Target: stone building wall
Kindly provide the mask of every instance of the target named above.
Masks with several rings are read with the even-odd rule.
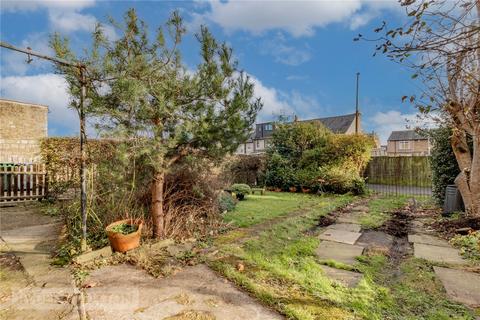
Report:
[[[46,106],[20,102],[2,99],[0,99],[0,163],[27,163],[38,162],[40,159],[40,139],[47,137],[47,121],[48,107]]]

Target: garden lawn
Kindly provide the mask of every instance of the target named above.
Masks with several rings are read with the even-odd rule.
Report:
[[[236,226],[241,227],[246,227],[260,223],[273,218],[281,216],[296,210],[301,210],[310,206],[315,205],[318,201],[318,196],[296,193],[271,192],[267,192],[263,195],[248,195],[245,200],[239,202],[234,210],[224,215],[224,221],[232,223]]]
[[[315,251],[319,244],[318,234],[321,230],[316,227],[320,217],[356,199],[349,195],[299,198],[297,194],[279,194],[276,197],[296,211],[301,205],[303,209],[296,214],[287,214],[289,210],[280,205],[275,205],[275,213],[268,212],[267,203],[271,203],[274,199],[261,196],[239,203],[237,209],[228,216],[229,221],[238,221],[240,225],[252,225],[251,216],[256,221],[262,221],[283,215],[284,219],[273,219],[271,224],[262,224],[261,232],[250,233],[255,227],[231,231],[232,237],[227,235],[218,239],[215,244],[219,252],[216,259],[208,261],[210,266],[249,292],[258,299],[291,319],[311,320],[318,319],[474,319],[472,313],[461,305],[448,301],[441,286],[434,276],[431,266],[422,260],[410,258],[401,262],[399,266],[391,266],[387,257],[380,255],[361,257],[355,267],[363,273],[364,277],[355,288],[347,288],[333,282],[325,276],[321,265],[316,258]],[[300,204],[296,207],[290,202],[294,199],[306,199],[307,205]],[[236,242],[237,238],[234,234],[243,231],[243,239],[241,243]],[[371,204],[381,212],[381,202],[376,201]],[[388,204],[388,209],[395,208],[405,203]]]

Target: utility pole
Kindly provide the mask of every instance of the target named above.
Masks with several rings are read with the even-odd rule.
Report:
[[[355,122],[355,134],[358,134],[359,132],[359,78],[360,74],[358,71],[356,74],[356,103]]]
[[[2,41],[0,41],[0,47],[26,54],[27,54],[27,63],[31,63],[31,55],[54,63],[69,67],[78,68],[80,75],[81,93],[79,110],[80,126],[80,139],[81,161],[80,168],[81,198],[82,230],[81,251],[87,251],[87,245],[86,238],[87,236],[87,228],[86,224],[87,220],[86,207],[87,192],[86,187],[86,155],[85,144],[86,140],[85,121],[85,110],[86,88],[86,66],[79,62],[72,62],[62,59],[46,55],[32,51],[30,48],[25,49],[17,47]]]

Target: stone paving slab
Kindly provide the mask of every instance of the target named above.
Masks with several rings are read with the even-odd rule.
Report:
[[[355,212],[369,212],[369,207],[365,205],[359,205],[354,207],[350,210],[352,211]]]
[[[393,243],[393,237],[390,235],[386,233],[381,231],[367,230],[366,232],[365,230],[355,244],[360,246],[369,247],[382,247],[387,248],[387,249],[391,247]]]
[[[408,235],[408,241],[411,243],[419,243],[423,244],[439,246],[444,247],[448,247],[450,248],[451,246],[447,241],[434,236],[423,234],[410,234],[412,235]]]
[[[355,232],[360,232],[361,228],[362,227],[358,224],[344,223],[336,223],[338,224],[333,224],[327,227],[330,229],[342,230],[346,231]]]
[[[363,277],[363,275],[359,273],[340,269],[333,268],[326,266],[322,266],[322,270],[324,271],[326,276],[337,282],[338,282],[344,286],[347,287],[351,288],[356,286],[360,281]]]
[[[59,223],[53,223],[51,224],[45,224],[14,229],[6,230],[1,230],[0,234],[4,241],[8,243],[23,243],[31,241],[42,241],[53,240],[57,238],[62,225]]]
[[[186,268],[174,275],[166,278],[157,279],[152,277],[142,270],[133,266],[123,264],[114,266],[109,266],[92,271],[86,282],[96,283],[96,286],[86,289],[87,300],[85,306],[89,319],[162,319],[180,314],[187,311],[200,311],[209,315],[215,320],[239,320],[254,319],[263,320],[284,319],[282,316],[265,307],[224,279],[218,276],[205,265],[199,265]]]
[[[78,314],[74,300],[75,290],[69,270],[51,265],[51,252],[54,248],[55,240],[59,235],[61,225],[53,218],[42,215],[38,208],[19,206],[0,210],[1,229],[0,235],[5,242],[5,248],[19,258],[29,282],[29,286],[21,290],[12,292],[11,296],[0,304],[0,308],[9,319],[78,319]]]
[[[315,251],[318,258],[322,260],[333,260],[350,265],[354,264],[356,261],[355,257],[362,255],[364,248],[361,246],[356,245],[352,245],[341,243],[329,241],[322,241],[319,246]]]
[[[439,267],[434,267],[435,274],[438,276],[446,290],[448,297],[454,301],[461,303],[473,308],[480,307],[480,274],[466,271]]]
[[[342,215],[337,219],[337,223],[356,224],[360,224],[360,219],[365,216],[365,213],[357,212],[353,212],[355,213],[350,213]]]
[[[432,262],[442,263],[457,264],[466,264],[466,260],[462,259],[457,249],[452,248],[430,245],[418,243],[414,243],[414,256],[417,258],[422,258],[428,260]]]
[[[361,235],[361,233],[357,232],[353,232],[342,230],[335,229],[328,227],[324,232],[320,234],[319,239],[324,240],[333,241],[353,245]]]

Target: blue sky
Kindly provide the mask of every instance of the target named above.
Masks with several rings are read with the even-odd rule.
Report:
[[[188,33],[182,45],[183,57],[188,68],[194,68],[198,60],[199,47],[193,35],[201,24],[207,24],[218,40],[231,44],[242,69],[251,76],[256,85],[256,95],[263,99],[264,108],[259,115],[259,121],[271,120],[280,114],[296,114],[302,119],[353,113],[355,106],[355,72],[361,72],[360,93],[360,106],[363,117],[362,124],[365,130],[378,132],[384,141],[391,130],[405,129],[406,119],[415,119],[415,109],[407,103],[401,103],[401,96],[416,93],[417,85],[410,77],[411,72],[381,56],[373,57],[374,43],[351,41],[357,34],[372,35],[372,30],[386,20],[394,24],[401,24],[405,14],[395,0],[371,1],[364,0],[326,1],[221,1],[170,2],[156,1],[101,1],[89,0],[67,1],[18,1],[1,0],[1,39],[13,44],[46,53],[52,53],[48,46],[48,36],[56,31],[69,37],[74,48],[79,51],[89,45],[89,35],[96,22],[105,22],[109,15],[120,21],[127,8],[134,7],[141,18],[145,20],[152,31],[169,16],[173,9],[179,10],[187,25]],[[78,121],[75,113],[67,108],[68,96],[63,78],[55,74],[48,63],[35,60],[28,66],[25,62],[25,56],[1,49],[1,97],[48,105],[50,109],[49,120],[49,135],[71,135],[78,132]],[[114,39],[118,31],[108,26],[105,31]]]

